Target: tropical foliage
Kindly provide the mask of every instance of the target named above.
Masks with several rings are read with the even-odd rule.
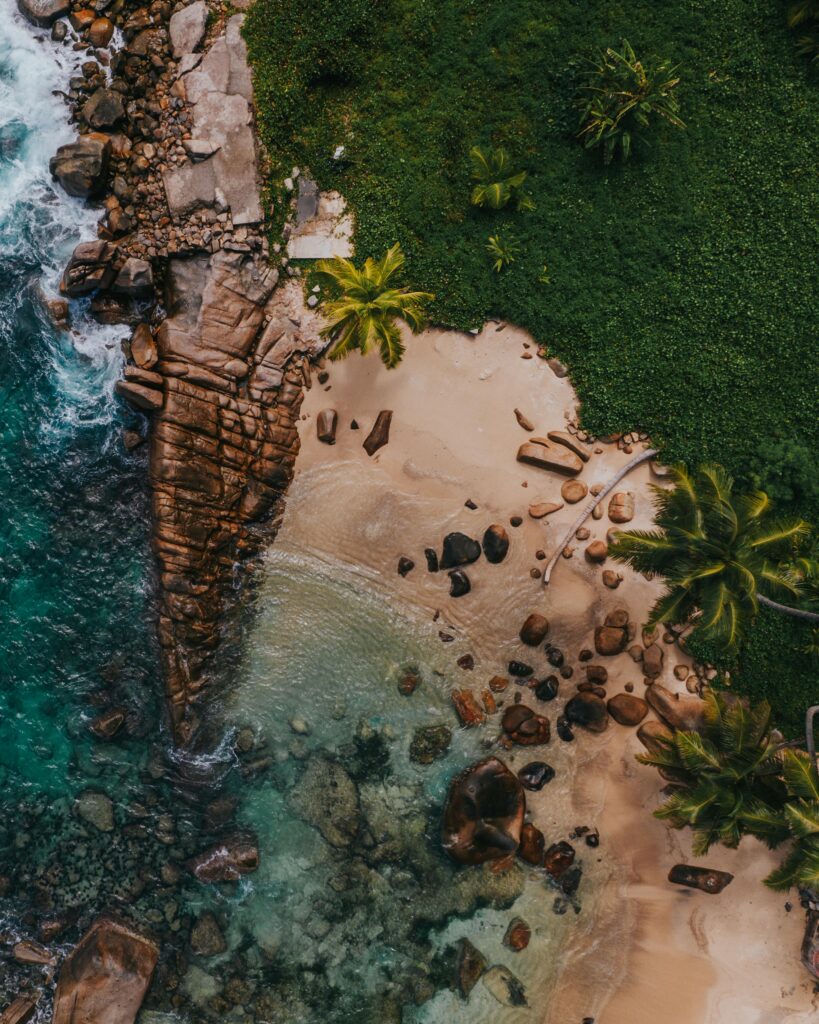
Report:
[[[620,52],[608,47],[594,65],[593,74],[583,90],[582,106],[583,112],[579,136],[586,148],[602,150],[604,164],[609,164],[618,154],[624,161],[629,158],[636,143],[655,120],[659,119],[679,128],[686,127],[678,115],[679,105],[676,92],[680,79],[675,68],[667,61],[643,62],[639,60],[630,44],[624,40]]]
[[[378,348],[383,363],[389,369],[398,365],[405,351],[398,326],[398,320],[407,323],[414,334],[426,326],[425,305],[434,299],[433,294],[394,287],[392,280],[404,264],[405,256],[397,243],[379,260],[368,258],[360,270],[350,260],[338,257],[316,262],[313,277],[331,291],[332,297],[322,306],[326,322],[321,334],[335,342],[328,356],[335,360],[343,358],[355,349],[365,356],[374,346]]]
[[[486,247],[492,261],[494,272],[499,273],[510,266],[516,259],[521,247],[514,239],[505,237],[498,233],[489,237]]]
[[[794,885],[819,890],[819,776],[815,765],[808,754],[802,750],[784,749],[782,756],[782,770],[787,794],[790,799],[784,803],[779,816],[782,825],[794,839],[793,847],[783,863],[765,879],[766,885],[777,890],[786,890]]]
[[[819,63],[819,0],[796,0],[789,5],[787,13],[787,22],[790,28],[797,32],[796,41],[797,53]]]
[[[788,837],[788,827],[779,814],[786,795],[780,776],[777,743],[771,733],[771,711],[766,701],[751,709],[742,701],[724,694],[708,692],[705,699],[704,722],[701,732],[675,731],[670,739],[657,739],[657,751],[638,755],[639,762],[661,769],[666,777],[674,780],[674,791],[654,815],[676,829],[690,826],[694,831],[693,851],[697,856],[706,853],[711,846],[718,843],[735,849],[743,835],[751,834],[773,848]]]
[[[667,589],[651,610],[650,624],[696,621],[696,631],[722,648],[733,652],[759,610],[760,594],[799,596],[799,587],[791,572],[777,564],[790,545],[808,533],[809,527],[802,519],[774,519],[769,498],[761,491],[735,495],[733,478],[717,464],[706,464],[690,475],[683,466],[673,468],[674,489],[654,488],[657,529],[621,532],[610,549],[612,556],[650,577],[663,576]]]
[[[514,197],[518,210],[533,209],[532,199],[521,190],[527,176],[527,171],[513,172],[510,157],[504,148],[485,149],[477,146],[470,150],[471,176],[475,184],[470,198],[473,205],[498,210],[504,208]]]

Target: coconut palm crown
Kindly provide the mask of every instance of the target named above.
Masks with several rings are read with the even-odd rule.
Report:
[[[329,289],[331,296],[324,304],[323,311],[326,323],[320,333],[334,342],[328,356],[336,361],[356,349],[364,356],[374,347],[378,348],[382,361],[389,370],[397,366],[405,352],[397,322],[404,321],[415,334],[426,326],[425,304],[435,299],[433,294],[396,287],[390,283],[406,260],[400,244],[395,244],[379,261],[368,257],[360,270],[348,259],[339,257],[317,261],[314,272],[318,281]]]
[[[694,831],[693,853],[702,856],[716,842],[735,849],[744,834],[753,835],[773,848],[789,836],[789,828],[780,811],[787,795],[780,776],[781,766],[777,740],[771,732],[771,708],[765,701],[752,709],[731,695],[710,692],[705,696],[703,724],[699,732],[675,731],[671,737],[656,739],[656,749],[636,757],[639,762],[659,768],[672,783],[673,792],[654,815],[676,829],[691,827]]]
[[[793,885],[819,891],[819,774],[810,756],[804,750],[784,749],[782,766],[784,781],[789,798],[781,810],[781,822],[788,830],[794,841],[791,851],[780,866],[765,879],[765,884],[776,890],[786,890]]]
[[[690,475],[682,465],[674,468],[671,476],[676,486],[671,491],[654,486],[657,530],[620,532],[611,548],[612,556],[650,577],[664,576],[667,588],[652,610],[649,623],[683,623],[697,616],[696,627],[701,636],[733,651],[766,598],[765,592],[799,596],[799,586],[792,573],[777,566],[777,559],[790,544],[810,531],[807,523],[798,519],[773,519],[769,497],[761,491],[735,495],[733,480],[721,466],[707,463]]]

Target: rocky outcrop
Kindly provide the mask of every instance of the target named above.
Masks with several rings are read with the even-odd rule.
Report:
[[[237,562],[255,551],[259,540],[252,527],[273,514],[291,478],[299,442],[296,427],[305,379],[304,359],[322,349],[317,330],[300,317],[301,294],[297,284],[273,292],[278,274],[252,255],[223,252],[208,258],[169,261],[165,304],[169,314],[155,335],[159,358],[155,369],[164,379],[164,405],[154,421],[151,439],[150,478],[153,493],[154,545],[160,568],[160,637],[172,726],[177,742],[188,742],[199,720],[195,708],[208,687],[212,657]]]
[[[442,834],[444,848],[453,860],[460,864],[479,864],[508,857],[514,854],[519,845],[525,810],[525,796],[519,779],[497,758],[488,758],[457,776],[452,782],[444,812]]]
[[[61,146],[49,164],[50,173],[58,180],[65,191],[70,195],[83,198],[91,196],[100,191],[105,182],[111,154],[111,142],[108,136],[98,133],[90,133],[79,138],[76,142]]]
[[[159,956],[159,950],[154,942],[125,924],[109,918],[102,918],[95,922],[63,964],[59,976],[54,1005],[53,1024],[133,1024],[146,992]]]
[[[68,0],[18,0],[18,9],[31,23],[40,27],[49,27],[59,18],[63,16],[68,12],[70,5]]]

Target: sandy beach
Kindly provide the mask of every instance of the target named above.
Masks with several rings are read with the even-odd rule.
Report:
[[[576,418],[576,399],[568,378],[558,378],[528,336],[509,326],[489,323],[479,336],[434,330],[408,340],[407,354],[398,370],[386,371],[375,356],[325,364],[330,377],[322,385],[315,374],[300,420],[301,449],[277,546],[303,547],[356,567],[387,602],[428,614],[432,628],[449,631],[474,654],[475,669],[457,680],[477,693],[514,657],[523,657],[545,674],[545,654],[522,647],[517,634],[528,613],[539,610],[551,620],[549,640],[563,650],[576,675],[562,682],[557,702],[537,708],[553,720],[552,741],[544,751],[569,793],[577,819],[599,827],[601,838],[593,913],[579,917],[550,982],[550,998],[534,1007],[542,1024],[572,1024],[590,1016],[599,1024],[800,1024],[813,1018],[818,1006],[798,957],[804,918],[798,905],[788,914],[785,896],[767,891],[760,882],[778,859],[749,837],[736,852],[716,848],[702,863],[736,875],[728,890],[716,897],[670,885],[665,878],[672,864],[690,859],[689,836],[669,831],[650,814],[660,800],[661,779],[632,756],[641,749],[634,730],[611,722],[602,737],[579,729],[575,744],[563,744],[554,734],[554,718],[583,675],[576,654],[592,644],[592,630],[613,607],[626,607],[641,625],[656,593],[656,586],[615,565],[591,566],[582,555],[589,540],[603,539],[612,525],[607,516],[586,522],[591,538],[573,542],[573,558],[558,560],[548,588],[530,572],[545,565],[535,552],[551,553],[578,510],[570,505],[540,521],[526,514],[530,503],[559,500],[563,477],[515,462],[517,448],[528,436],[513,414],[518,407],[542,436]],[[500,566],[481,561],[467,568],[473,591],[461,599],[450,598],[446,573],[427,573],[423,552],[455,529],[479,538],[489,523],[504,524],[511,538],[509,555]],[[598,444],[580,479],[590,485],[604,482],[631,457],[611,445]],[[617,488],[635,494],[634,527],[650,523],[652,472],[643,464]],[[606,659],[609,697],[631,682],[639,696],[646,686],[638,666],[625,653]],[[394,410],[389,444],[369,458],[361,446],[380,409]],[[332,447],[317,440],[316,417],[330,407],[338,412],[337,441]],[[664,646],[663,686],[684,691],[672,670],[686,659],[676,646]],[[548,787],[527,800],[535,823],[549,822]],[[616,568],[625,577],[616,591],[600,582],[605,567]],[[499,752],[513,768],[530,759],[531,750]],[[416,566],[404,579],[396,571],[400,556],[411,558]],[[488,736],[498,733],[496,717],[485,725]],[[520,527],[509,525],[512,516],[523,517]]]

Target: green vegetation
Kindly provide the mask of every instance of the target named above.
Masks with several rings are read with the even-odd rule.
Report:
[[[744,834],[753,835],[773,848],[789,836],[789,830],[781,815],[787,792],[780,778],[781,767],[777,742],[771,733],[771,710],[765,701],[751,709],[742,702],[714,692],[705,695],[704,722],[700,732],[675,731],[669,740],[657,738],[657,751],[636,755],[639,762],[661,769],[667,778],[673,779],[673,791],[654,815],[676,829],[690,827],[694,830],[693,853],[701,857],[716,843],[735,849]]]
[[[783,753],[782,771],[789,799],[782,808],[780,819],[794,839],[792,850],[781,865],[765,879],[766,884],[775,890],[786,890],[792,886],[801,886],[813,889],[819,888],[819,779],[815,765],[805,751],[785,749]]]
[[[390,282],[406,261],[399,244],[394,244],[379,261],[368,256],[360,270],[349,260],[338,257],[316,262],[313,277],[332,293],[321,309],[327,322],[321,333],[335,342],[329,353],[329,359],[338,360],[357,350],[364,356],[376,345],[383,363],[389,370],[397,366],[405,350],[397,324],[398,320],[405,321],[414,333],[421,331],[426,324],[424,305],[435,298],[433,294],[393,287]]]
[[[520,247],[515,240],[510,237],[497,234],[489,237],[486,247],[492,261],[493,270],[498,273],[507,268],[516,260]]]
[[[815,63],[819,63],[819,0],[796,0],[788,6],[787,19],[788,25],[796,32],[796,45],[797,53],[808,58]]]
[[[630,45],[625,39],[620,52],[612,48],[606,49],[598,62],[594,62],[594,75],[584,87],[583,119],[579,136],[587,149],[600,149],[606,166],[618,155],[624,160],[629,159],[634,142],[645,142],[644,137],[652,122],[661,119],[679,128],[686,127],[678,116],[679,104],[675,91],[681,79],[668,61],[641,62]]]
[[[518,0],[491,4],[466,0],[318,0],[308,7],[296,0],[258,0],[249,12],[246,31],[255,72],[259,122],[271,161],[269,197],[274,219],[284,217],[286,197],[281,185],[294,163],[309,168],[322,187],[338,188],[357,214],[357,255],[378,256],[400,239],[413,287],[438,292],[429,314],[438,323],[473,329],[491,315],[519,324],[568,365],[583,405],[584,425],[597,435],[638,428],[648,431],[668,463],[718,461],[747,486],[769,444],[778,440],[812,451],[817,403],[816,275],[819,217],[815,140],[819,132],[819,90],[810,64],[796,54],[781,0],[726,0],[717,8],[703,0],[635,0],[631,3]],[[606,168],[577,142],[577,102],[593,56],[628,37],[639,55],[657,54],[680,68],[684,132],[659,121],[651,126],[650,146]],[[776,719],[793,734],[801,731],[804,708],[815,699],[815,666],[804,650],[811,628],[763,609],[740,651],[732,685],[771,701]],[[497,212],[470,205],[472,147],[504,147],[526,176],[535,209],[520,215],[512,203]],[[486,254],[487,236],[512,231],[521,246],[517,260],[496,275]],[[819,505],[814,494],[779,509],[819,523]],[[346,159],[332,159],[340,144]]]
[[[761,491],[735,495],[733,479],[718,464],[705,464],[691,475],[681,466],[673,470],[674,489],[655,488],[655,529],[620,532],[610,549],[611,555],[649,577],[662,576],[666,583],[666,593],[656,602],[649,619],[650,624],[696,622],[695,629],[703,638],[732,653],[759,613],[760,595],[785,596],[796,602],[801,595],[792,571],[777,565],[808,532],[808,524],[801,519],[775,520],[769,497]]]
[[[472,168],[471,178],[476,182],[471,195],[471,203],[476,206],[497,210],[505,208],[514,196],[517,200],[518,210],[533,208],[533,202],[521,190],[527,176],[525,171],[512,173],[511,162],[505,150],[501,148],[486,150],[476,146],[470,152]]]

